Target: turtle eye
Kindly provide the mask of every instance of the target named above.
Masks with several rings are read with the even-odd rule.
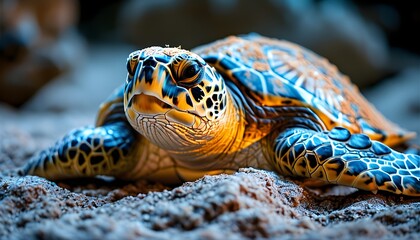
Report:
[[[179,83],[188,87],[191,87],[197,84],[201,81],[201,73],[202,68],[200,64],[198,62],[194,61],[189,61],[182,65],[179,74]]]
[[[198,64],[194,63],[196,64],[192,64],[185,68],[182,72],[182,78],[184,79],[191,78],[198,74],[200,70]]]

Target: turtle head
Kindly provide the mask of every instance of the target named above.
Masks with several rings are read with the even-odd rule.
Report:
[[[125,85],[124,104],[126,115],[131,125],[139,132],[155,144],[164,149],[178,149],[182,146],[191,146],[195,143],[208,141],[221,131],[227,114],[228,96],[223,78],[197,54],[178,48],[150,47],[130,54],[127,63],[128,77]]]

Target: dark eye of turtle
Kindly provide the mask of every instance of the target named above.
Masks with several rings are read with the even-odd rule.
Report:
[[[189,61],[180,69],[179,82],[181,85],[185,85],[187,87],[191,87],[197,84],[201,81],[201,68],[200,64],[195,61]]]
[[[186,68],[182,73],[182,77],[183,79],[190,78],[194,77],[200,70],[198,64],[194,63],[195,64],[190,65],[187,67]]]

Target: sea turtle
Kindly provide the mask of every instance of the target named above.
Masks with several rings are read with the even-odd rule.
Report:
[[[205,175],[233,172],[243,167],[251,167],[276,171],[282,175],[310,178],[375,192],[379,190],[414,196],[420,196],[420,155],[400,153],[390,148],[403,143],[414,137],[414,133],[405,131],[387,120],[369,104],[354,85],[328,61],[307,49],[287,41],[268,38],[257,34],[240,35],[231,36],[189,51],[176,47],[151,47],[132,52],[127,59],[128,74],[124,85],[120,87],[101,105],[95,127],[88,127],[72,131],[54,146],[34,157],[23,169],[24,174],[39,175],[52,180],[100,175],[108,175],[123,179],[146,179],[171,184],[195,180]]]

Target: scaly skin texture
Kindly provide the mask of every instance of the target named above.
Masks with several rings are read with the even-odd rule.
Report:
[[[389,191],[397,194],[414,195],[418,195],[419,183],[420,156],[412,154],[403,154],[395,151],[378,141],[371,141],[367,135],[361,134],[352,134],[346,129],[341,127],[337,127],[328,132],[315,132],[305,129],[288,129],[278,136],[274,143],[274,151],[277,169],[282,174],[292,176],[299,176],[316,179],[321,179],[327,182],[337,184],[354,187],[365,190],[371,191],[376,193],[378,190]]]
[[[390,147],[400,145],[415,135],[403,130],[387,120],[371,106],[350,81],[325,59],[297,45],[287,42],[251,34],[240,37],[231,37],[197,48],[192,52],[178,48],[151,47],[131,53],[127,61],[128,76],[124,86],[116,90],[100,108],[96,127],[75,130],[51,148],[34,157],[23,170],[23,174],[34,174],[52,179],[88,176],[103,174],[126,179],[137,179],[142,178],[172,184],[194,180],[206,174],[228,173],[243,167],[252,167],[276,171],[280,174],[322,180],[328,183],[344,185],[375,192],[379,190],[414,196],[420,196],[420,155],[398,153]]]

